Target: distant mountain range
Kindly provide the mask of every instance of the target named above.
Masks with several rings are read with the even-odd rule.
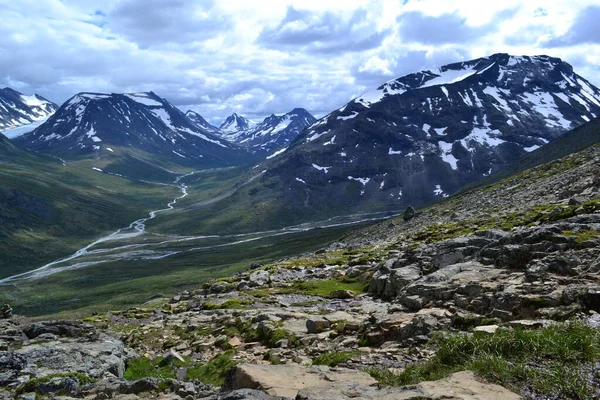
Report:
[[[123,94],[79,93],[64,103],[49,120],[33,131],[15,139],[15,143],[31,150],[47,153],[67,159],[85,156],[101,157],[124,152],[131,156],[140,157],[152,161],[171,162],[175,164],[202,167],[214,167],[236,165],[250,161],[253,157],[245,150],[221,138],[191,122],[181,111],[167,101],[152,92]]]
[[[248,149],[251,153],[261,155],[271,155],[277,151],[281,151],[307,127],[317,120],[309,112],[302,108],[296,108],[291,111],[282,115],[277,115],[273,114],[263,120],[260,124],[254,125],[246,123],[248,120],[236,114],[229,117],[222,125],[231,127],[233,125],[228,125],[228,121],[241,121],[244,128],[233,132],[222,131],[222,137],[234,143],[236,143]]]
[[[234,113],[225,119],[219,128],[210,124],[197,112],[190,110],[186,111],[186,116],[199,127],[220,136],[230,142],[240,145],[253,154],[261,156],[270,156],[286,147],[307,127],[316,121],[316,118],[303,108],[296,108],[286,114],[278,115],[273,114],[265,118],[261,123],[257,124],[241,115]]]
[[[0,89],[0,131],[17,127],[47,118],[54,113],[59,106],[36,94],[30,95],[25,95],[17,91],[10,88]]]

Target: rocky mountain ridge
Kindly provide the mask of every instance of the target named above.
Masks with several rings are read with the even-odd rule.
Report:
[[[59,392],[73,397],[112,398],[296,399],[300,400],[417,398],[496,399],[528,399],[593,398],[598,395],[600,347],[600,191],[600,149],[597,145],[485,187],[454,196],[425,209],[380,223],[317,251],[266,265],[254,264],[237,275],[207,282],[202,288],[126,310],[88,317],[84,322],[28,322],[10,315],[1,322],[0,383],[7,398],[18,392],[50,396]],[[482,377],[511,389],[482,381]],[[552,381],[557,374],[565,380]]]
[[[217,135],[220,133],[219,128],[216,127],[211,124],[207,121],[198,113],[194,111],[190,110],[188,110],[185,114],[192,122],[201,128],[206,130],[212,133]]]
[[[0,90],[0,131],[16,127],[27,124],[47,118],[55,112],[58,106],[39,95],[35,94],[31,95],[26,95],[7,87]]]
[[[109,157],[118,148],[130,153],[143,151],[150,155],[178,164],[193,166],[229,166],[248,162],[253,158],[246,151],[226,141],[193,123],[179,110],[167,101],[152,92],[144,93],[117,94],[83,93],[74,96],[62,105],[52,117],[42,125],[33,131],[15,139],[16,143],[28,149],[51,154],[68,159],[84,156],[98,157],[103,154]]]
[[[273,191],[271,197],[280,197],[283,203],[301,209],[371,208],[398,209],[410,204],[417,205],[428,204],[446,197],[465,185],[487,176],[515,162],[522,156],[564,133],[600,115],[600,90],[575,73],[570,65],[559,59],[545,56],[517,57],[504,54],[496,54],[489,57],[443,66],[437,70],[414,73],[386,83],[322,118],[309,127],[281,154],[265,163],[261,168],[267,170],[262,178],[264,185]]]
[[[317,120],[309,112],[302,108],[296,108],[289,112],[281,115],[273,114],[267,117],[259,124],[251,124],[247,119],[234,113],[224,121],[220,130],[222,137],[229,141],[240,145],[248,149],[251,153],[271,158],[279,152],[283,152],[286,147],[307,127]]]

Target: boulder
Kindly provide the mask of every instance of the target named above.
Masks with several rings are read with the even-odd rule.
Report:
[[[280,396],[294,398],[300,390],[318,388],[338,388],[349,382],[365,386],[375,385],[377,381],[366,373],[349,369],[335,368],[330,368],[323,366],[303,367],[295,365],[267,365],[241,364],[232,369],[227,376],[222,390],[255,389],[262,390],[272,396]]]
[[[483,325],[485,326],[480,326],[473,328],[474,332],[482,333],[487,334],[494,334],[498,331],[499,327],[498,325]]]
[[[33,339],[43,334],[50,333],[62,337],[69,337],[73,338],[94,336],[97,332],[93,326],[77,321],[45,321],[43,322],[38,322],[28,325],[23,328],[23,332],[29,339]]]
[[[416,216],[416,212],[414,208],[413,207],[409,205],[406,209],[403,215],[403,219],[404,221],[408,221]]]
[[[4,304],[0,310],[0,319],[8,319],[12,317],[12,311],[13,311],[12,307],[8,304]]]
[[[310,318],[306,320],[306,325],[307,331],[309,334],[313,334],[322,332],[330,328],[330,321],[324,318],[314,317],[315,318]]]
[[[21,348],[11,353],[19,360],[25,360],[26,365],[21,371],[40,377],[64,373],[79,372],[94,378],[100,378],[106,373],[110,373],[118,377],[122,377],[125,369],[125,362],[130,354],[121,341],[108,336],[101,335],[97,340],[71,339],[73,338],[45,342],[27,343]]]
[[[270,275],[268,271],[264,270],[260,270],[252,273],[249,277],[249,286],[254,287],[267,285],[270,281]]]
[[[349,400],[353,399],[370,400],[413,400],[417,399],[440,400],[446,399],[459,400],[518,400],[520,396],[498,385],[485,383],[475,378],[474,374],[468,370],[450,375],[446,378],[437,381],[423,382],[419,384],[401,387],[374,387],[352,382],[348,382],[321,387],[301,389],[296,396],[296,400]]]

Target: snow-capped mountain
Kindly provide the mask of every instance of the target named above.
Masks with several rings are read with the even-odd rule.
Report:
[[[189,109],[185,114],[192,122],[200,128],[208,132],[218,135],[220,134],[219,128],[214,126],[208,122],[198,113]]]
[[[307,127],[317,120],[307,111],[301,108],[297,108],[285,114],[279,116],[274,114],[266,118],[259,124],[245,131],[240,131],[235,138],[235,142],[245,147],[254,154],[265,155],[271,155],[285,147]]]
[[[30,95],[26,95],[7,87],[0,90],[0,130],[6,130],[24,125],[47,118],[55,112],[59,106],[36,94]]]
[[[235,113],[226,118],[220,126],[219,129],[223,137],[232,142],[236,142],[238,137],[241,132],[249,130],[253,125],[251,121],[244,117]]]
[[[142,151],[150,155],[185,165],[220,166],[233,165],[249,161],[252,157],[248,152],[202,129],[190,121],[182,112],[167,101],[152,92],[144,93],[119,94],[79,93],[66,102],[44,124],[32,131],[14,140],[29,149],[53,154],[66,158],[113,153],[118,149],[132,153]]]
[[[448,196],[467,184],[499,170],[565,132],[600,115],[600,90],[575,73],[570,65],[557,58],[545,56],[524,57],[496,54],[475,60],[447,65],[435,70],[417,72],[388,82],[343,106],[313,124],[294,140],[287,150],[267,161],[261,168],[266,170],[261,179],[272,187],[276,181],[278,194],[286,204],[294,204],[298,207],[336,208],[368,205],[382,209],[399,209],[409,204],[423,205]]]

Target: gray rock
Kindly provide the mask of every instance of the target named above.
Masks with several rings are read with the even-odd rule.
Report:
[[[97,336],[97,332],[93,326],[77,321],[45,321],[31,324],[23,328],[23,332],[29,339],[33,339],[43,334],[49,333],[57,336],[75,338],[82,337]]]
[[[264,270],[260,270],[252,273],[249,277],[249,285],[252,287],[263,286],[269,283],[270,281],[270,275],[268,271]]]
[[[285,399],[280,397],[274,397],[269,395],[264,392],[259,390],[249,389],[240,389],[238,390],[229,391],[225,393],[219,394],[216,397],[217,400],[274,400]]]
[[[0,310],[0,318],[3,319],[8,319],[12,317],[12,314],[13,310],[9,304],[4,304]]]
[[[330,328],[330,321],[324,318],[320,318],[317,317],[313,318],[307,319],[306,324],[307,331],[309,334],[313,334],[322,332]]]
[[[412,206],[408,206],[405,211],[403,215],[403,219],[404,221],[408,221],[415,217],[416,216],[416,212],[414,208]]]
[[[107,372],[119,377],[123,377],[125,362],[128,357],[128,352],[121,341],[108,336],[100,335],[97,340],[74,339],[70,338],[57,341],[33,343],[25,343],[23,347],[9,354],[11,359],[24,361],[26,365],[19,364],[20,373],[35,375],[39,377],[70,372],[78,372],[83,373],[93,378],[100,378]]]

